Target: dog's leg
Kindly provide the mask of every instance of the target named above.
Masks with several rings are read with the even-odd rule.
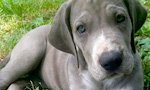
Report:
[[[30,35],[29,37],[29,35],[27,36],[20,41],[13,50],[12,50],[10,59],[8,63],[0,70],[0,90],[5,90],[11,83],[15,81],[20,77],[30,72],[30,71],[35,69],[39,64],[43,57],[45,53],[46,47],[46,40],[42,39],[44,38],[38,37],[34,37]]]
[[[29,81],[21,80],[19,80],[15,82],[10,85],[7,90],[23,90],[28,84],[29,86]]]
[[[0,62],[0,69],[1,69],[8,63],[10,59],[11,53],[9,53],[5,58],[4,60]]]

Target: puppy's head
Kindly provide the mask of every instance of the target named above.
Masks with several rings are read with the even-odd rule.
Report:
[[[80,61],[85,63],[78,63],[82,65],[82,66],[87,67],[87,68],[92,75],[96,80],[105,79],[103,78],[108,77],[115,74],[130,74],[132,71],[134,67],[134,59],[133,55],[135,54],[134,40],[133,35],[134,37],[134,32],[138,30],[143,24],[145,20],[146,16],[146,12],[142,6],[135,0],[81,0],[69,0],[68,2],[63,5],[62,6],[59,10],[55,18],[54,25],[52,26],[52,30],[50,31],[49,38],[51,44],[58,49],[62,51],[67,52],[79,57]]]

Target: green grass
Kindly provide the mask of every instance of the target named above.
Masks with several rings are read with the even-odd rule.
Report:
[[[41,25],[47,24],[53,22],[53,18],[56,12],[59,7],[64,1],[65,0],[0,0],[0,59],[6,56],[12,49],[21,37],[30,30]],[[137,48],[141,56],[144,70],[144,76],[145,90],[149,90],[150,86],[150,1],[146,0],[140,0],[148,9],[148,18],[146,22],[142,28],[136,33],[136,37],[135,39]],[[47,90],[45,89],[41,89],[40,84],[38,86],[34,85],[31,81],[31,83],[30,87],[27,87],[26,90]]]
[[[22,36],[23,35],[30,30],[41,25],[47,24],[52,22],[54,17],[55,13],[61,4],[62,4],[63,0],[0,0],[0,58],[3,58],[14,46]]]
[[[136,34],[136,39],[135,37],[136,43],[136,45],[141,57],[143,66],[144,76],[144,86],[145,84],[144,90],[149,90],[150,86],[150,1],[148,0],[140,0],[142,4],[143,3],[146,7],[148,12],[148,17],[144,25],[141,29],[142,30],[139,30]]]

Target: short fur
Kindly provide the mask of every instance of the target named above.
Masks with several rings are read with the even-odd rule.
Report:
[[[0,90],[22,90],[28,82],[19,78],[26,75],[38,77],[46,87],[56,90],[143,90],[143,75],[140,58],[135,48],[134,41],[134,33],[141,28],[145,21],[147,14],[145,10],[137,0],[69,0],[62,5],[58,11],[54,19],[54,23],[52,26],[46,25],[39,27],[31,31],[24,36],[17,44],[9,55],[7,56],[6,61],[0,63],[1,67],[0,74]],[[110,52],[113,51],[117,51],[122,52],[122,56],[123,58],[121,66],[117,70],[110,72],[106,70],[100,65],[99,60],[105,52]],[[115,15],[122,13],[125,17],[125,21],[120,23],[116,23],[115,19]],[[86,32],[81,34],[77,32],[76,27],[82,23],[86,28]]]

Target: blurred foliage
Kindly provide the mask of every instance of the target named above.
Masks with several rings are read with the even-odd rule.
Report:
[[[150,90],[150,0],[140,0],[141,3],[144,4],[144,5],[147,10],[148,14],[147,19],[144,25],[141,29],[142,30],[140,30],[136,33],[136,37],[135,41],[136,39],[136,44],[139,52],[141,56],[143,66],[144,74],[144,86],[145,84],[144,90]]]
[[[23,35],[30,30],[41,25],[47,24],[52,22],[54,17],[55,13],[64,0],[0,0],[0,58],[3,58],[14,46],[22,36]]]

